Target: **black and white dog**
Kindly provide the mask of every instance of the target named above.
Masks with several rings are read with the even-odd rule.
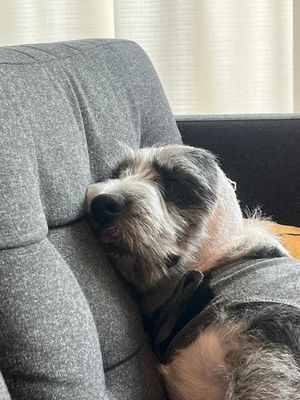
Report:
[[[244,220],[231,182],[221,170],[214,156],[207,151],[186,146],[175,145],[166,147],[148,148],[129,153],[118,164],[107,181],[91,185],[87,191],[87,201],[92,217],[97,223],[102,244],[124,278],[134,286],[140,296],[146,329],[152,336],[154,348],[162,363],[161,368],[171,400],[300,400],[300,263],[290,257],[276,238],[269,233],[265,222],[255,218]]]

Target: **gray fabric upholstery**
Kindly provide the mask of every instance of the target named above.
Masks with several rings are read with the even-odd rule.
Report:
[[[123,282],[102,254],[97,240],[86,219],[85,206],[85,191],[88,185],[106,178],[112,162],[122,154],[123,143],[133,147],[180,142],[180,136],[155,71],[144,52],[134,42],[96,39],[62,43],[0,48],[0,311],[0,368],[12,399],[83,400],[103,399],[158,400],[164,398],[162,385],[156,369],[156,364],[145,337],[137,308]],[[8,399],[4,382],[0,386],[0,399]]]

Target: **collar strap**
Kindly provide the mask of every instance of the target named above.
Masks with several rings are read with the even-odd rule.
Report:
[[[177,283],[165,287],[161,287],[154,293],[150,297],[151,301],[144,302],[144,306],[149,305],[143,308],[144,323],[146,332],[150,335],[153,341],[154,350],[160,361],[164,363],[168,360],[173,353],[171,343],[190,321],[197,315],[202,312],[212,299],[213,295],[212,291],[209,285],[210,279],[210,275],[197,270],[190,270],[185,273]],[[155,299],[158,305],[155,309]],[[151,303],[152,309],[148,309]]]

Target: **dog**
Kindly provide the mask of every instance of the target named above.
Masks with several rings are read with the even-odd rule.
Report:
[[[87,191],[87,206],[99,233],[102,245],[121,275],[135,288],[144,318],[146,330],[152,338],[153,348],[161,362],[160,370],[164,378],[170,400],[300,400],[300,263],[290,257],[279,241],[267,230],[267,223],[256,216],[244,221],[233,183],[226,177],[214,155],[207,150],[181,145],[172,146],[146,148],[135,151],[127,151],[125,157],[116,164],[108,180],[91,185]]]

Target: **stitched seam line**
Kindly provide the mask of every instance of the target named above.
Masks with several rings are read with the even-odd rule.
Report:
[[[17,65],[21,66],[32,65],[41,65],[55,62],[59,61],[63,61],[77,57],[79,55],[81,55],[102,47],[108,47],[113,46],[122,42],[125,42],[130,44],[134,44],[134,42],[133,41],[125,40],[116,40],[116,42],[113,41],[105,43],[98,44],[89,48],[89,49],[78,51],[78,53],[68,56],[60,58],[54,58],[50,60],[41,61],[27,62],[14,63],[6,62],[0,62],[0,65]],[[56,55],[52,55],[53,58]],[[39,51],[38,47],[36,50]]]
[[[118,367],[126,363],[132,359],[132,358],[136,356],[136,355],[140,350],[142,347],[142,343],[141,343],[134,352],[127,357],[121,360],[112,366],[107,369],[104,370],[105,374],[106,373],[113,370]]]

